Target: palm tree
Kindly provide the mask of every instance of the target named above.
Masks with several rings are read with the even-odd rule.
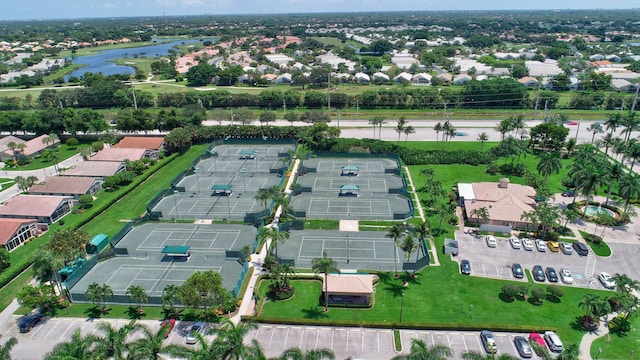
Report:
[[[609,134],[613,134],[621,124],[622,120],[622,114],[617,112],[611,114],[607,114],[607,119],[604,124],[605,124],[605,129],[609,131]]]
[[[404,238],[400,244],[400,248],[405,254],[405,259],[404,263],[407,263],[410,259],[411,253],[412,253],[418,249],[419,244],[411,233],[408,233]],[[408,281],[405,278],[404,282]]]
[[[436,133],[436,146],[439,140],[439,133],[443,131],[443,125],[439,122],[435,125],[434,126],[434,130]]]
[[[130,300],[136,304],[137,310],[139,312],[141,312],[141,307],[143,303],[148,303],[148,295],[143,287],[138,285],[132,285],[127,288],[126,293],[130,296]]]
[[[627,215],[627,213],[631,199],[640,197],[640,174],[630,172],[624,175],[623,175],[619,182],[618,187],[618,192],[621,197],[625,199],[625,205],[624,209],[623,218]]]
[[[22,153],[24,154],[24,150],[27,146],[26,143],[20,143],[16,145],[16,149],[17,149]]]
[[[33,264],[32,266],[34,278],[41,283],[52,280],[57,284],[59,292],[62,292],[58,271],[64,267],[64,263],[61,257],[57,256],[50,250],[41,248],[36,251],[33,256]]]
[[[257,329],[257,325],[252,322],[241,322],[237,325],[225,318],[222,325],[213,329],[212,332],[217,335],[213,345],[216,349],[219,356],[215,359],[226,360],[235,360],[246,359],[247,352],[248,348],[243,342],[245,336],[252,330]]]
[[[504,119],[498,123],[494,130],[495,130],[501,134],[501,144],[504,143],[505,137],[505,135],[509,132],[513,130],[513,127],[511,118],[510,117],[506,119]]]
[[[487,133],[485,132],[481,132],[483,133],[479,134],[477,140],[481,142],[482,151],[484,151],[484,144],[489,138]]]
[[[482,222],[486,222],[490,219],[490,215],[488,209],[485,207],[479,207],[481,208],[476,208],[472,210],[471,210],[470,214],[473,218],[475,215],[478,224]]]
[[[385,118],[382,116],[376,116],[369,120],[369,124],[373,126],[374,131],[374,135],[373,139],[377,138],[376,137],[375,135],[376,131],[376,126],[379,126],[381,130],[381,127],[384,122],[385,124]]]
[[[405,133],[405,146],[408,139],[408,136],[415,133],[416,131],[414,127],[410,125],[408,126],[406,126],[403,130],[404,135]]]
[[[543,184],[546,185],[549,176],[553,173],[558,174],[562,166],[562,165],[559,159],[559,154],[556,152],[551,153],[547,152],[543,152],[538,156],[539,160],[537,166],[537,170],[540,175],[544,176]]]
[[[578,345],[576,344],[568,344],[570,345],[564,347],[564,349],[556,358],[556,360],[579,360],[580,358],[580,350]]]
[[[86,299],[90,301],[100,308],[100,311],[104,313],[106,310],[106,300],[114,295],[111,287],[107,284],[100,285],[94,281],[88,287],[84,294]]]
[[[603,299],[591,293],[588,293],[584,295],[582,300],[577,305],[585,310],[585,317],[591,317],[596,318],[600,314],[600,310],[602,305]]]
[[[621,132],[624,136],[624,141],[628,141],[632,132],[638,130],[640,126],[640,119],[635,117],[636,112],[631,112],[623,117],[621,123],[619,124],[625,128]]]
[[[314,349],[308,350],[304,353],[300,348],[296,347],[294,348],[288,349],[283,352],[278,359],[283,360],[334,360],[335,356],[332,350],[328,349]]]
[[[595,137],[597,134],[604,133],[604,130],[601,124],[599,123],[593,123],[586,129],[591,132],[592,132],[592,136],[591,143],[592,145],[594,143]]]
[[[35,176],[28,176],[25,180],[27,187],[28,187],[27,190],[29,190],[34,184],[38,183],[39,179]]]
[[[397,262],[397,245],[399,240],[402,236],[405,230],[403,226],[398,223],[393,224],[385,235],[388,238],[393,239],[394,247],[394,262],[395,272],[394,276],[397,278],[398,277]]]
[[[172,312],[174,319],[178,317],[180,313],[178,309],[179,298],[180,286],[170,284],[165,286],[161,299],[162,305],[163,307],[168,306]]]
[[[275,251],[275,256],[278,257],[278,245],[279,243],[283,243],[290,238],[290,233],[287,231],[281,231],[276,227],[272,227],[267,230],[268,234],[268,236],[271,240],[271,245],[274,247]]]
[[[581,171],[576,174],[576,182],[577,188],[581,190],[586,198],[585,206],[588,206],[591,198],[592,194],[597,192],[603,180],[603,169],[595,164],[590,164]]]
[[[52,351],[46,354],[44,358],[46,360],[67,360],[71,359],[80,360],[93,358],[94,354],[93,355],[94,348],[99,338],[91,334],[84,336],[81,335],[80,329],[76,329],[73,334],[71,340],[68,342],[60,343],[55,346]]]
[[[394,360],[443,360],[451,357],[453,353],[450,347],[444,345],[438,344],[430,347],[422,340],[413,338],[415,339],[411,339],[410,353],[405,355],[399,355],[391,359]]]
[[[127,358],[125,355],[128,349],[127,339],[134,332],[142,329],[142,325],[136,324],[132,322],[126,325],[116,329],[110,322],[101,322],[97,327],[98,330],[104,333],[104,336],[97,339],[96,354],[97,352],[99,358],[112,358],[115,360],[123,360]]]
[[[413,230],[418,237],[420,241],[419,243],[418,250],[420,250],[424,245],[426,248],[426,240],[431,234],[430,235],[429,225],[427,221],[426,220],[422,222],[421,222],[416,225],[413,226]],[[420,251],[416,251],[416,263],[418,258]],[[414,268],[414,276],[418,268]]]
[[[165,326],[159,328],[157,332],[152,332],[145,326],[141,326],[139,330],[143,333],[143,337],[127,345],[128,351],[128,359],[153,360],[162,359],[161,354],[172,354],[172,349],[175,347],[169,348],[164,346],[163,343],[169,330],[169,328]]]
[[[0,359],[5,360],[10,360],[11,358],[10,351],[11,353],[12,348],[16,345],[18,341],[15,337],[12,337],[3,344],[5,345],[0,345]]]
[[[617,284],[617,291],[625,293],[629,293],[633,290],[640,291],[640,282],[636,280],[631,279],[628,275],[624,274],[616,273],[612,276],[613,281]]]
[[[328,289],[328,272],[341,272],[337,267],[337,263],[332,259],[327,256],[326,252],[323,252],[323,256],[320,258],[314,258],[312,261],[312,268],[315,274],[324,273],[324,297],[325,307],[324,311],[327,312],[328,310],[328,296],[329,298]]]
[[[272,194],[269,189],[259,188],[254,198],[256,200],[257,200],[262,203],[265,208],[266,211],[267,209],[268,203],[272,198]]]
[[[637,160],[640,159],[640,142],[634,139],[631,140],[633,141],[629,141],[627,150],[625,153],[626,156],[632,160],[632,162],[630,166],[630,171],[633,171],[633,168]]]
[[[508,354],[502,354],[496,357],[495,354],[485,355],[479,352],[473,351],[467,351],[462,354],[462,359],[467,360],[518,360],[519,358],[515,356]]]
[[[611,134],[613,133],[607,133],[600,141],[599,143],[603,146],[605,147],[605,152],[604,154],[605,158],[608,154],[608,151],[611,146],[614,145],[615,141],[616,138]]]
[[[404,130],[406,122],[406,117],[401,115],[397,122],[395,130],[398,134],[397,146],[398,144],[399,146],[400,137]]]

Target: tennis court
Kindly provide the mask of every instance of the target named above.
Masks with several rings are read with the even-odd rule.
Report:
[[[226,259],[226,250],[240,251],[244,246],[253,246],[257,232],[253,226],[233,225],[212,225],[148,223],[133,228],[115,247],[117,254],[121,255],[99,263],[91,270],[70,290],[75,299],[81,299],[90,283],[109,284],[117,298],[126,294],[126,290],[132,285],[138,285],[144,287],[150,297],[159,297],[166,285],[181,285],[193,272],[213,269],[222,275],[225,288],[232,291],[242,271],[242,266],[236,258]],[[165,256],[162,251],[165,246],[189,246],[191,254],[188,260]]]
[[[200,193],[196,195],[189,193],[176,193],[163,198],[153,209],[153,211],[161,212],[164,219],[200,219],[223,220],[244,220],[246,213],[254,213],[264,210],[265,206],[254,198],[254,194],[242,194],[242,189],[238,190],[234,186],[234,193],[228,196],[222,195],[211,195],[211,190],[206,194]]]
[[[288,158],[282,158],[287,160],[286,162],[276,159],[248,159],[242,160],[211,157],[200,161],[196,167],[195,173],[202,176],[221,174],[233,174],[243,172],[248,174],[253,173],[276,173],[278,170],[288,166]]]
[[[402,269],[402,263],[406,256],[401,250],[394,250],[394,244],[393,239],[385,237],[385,233],[369,231],[363,232],[349,232],[318,230],[312,231],[290,231],[290,237],[283,244],[278,247],[278,254],[281,259],[294,259],[296,268],[312,268],[312,259],[322,257],[323,253],[337,262],[338,267],[342,270],[348,269],[365,270],[394,270],[397,263],[398,269]],[[414,261],[415,253],[410,260]]]
[[[321,175],[308,174],[298,178],[297,181],[303,188],[310,188],[312,192],[331,192],[335,195],[339,193],[341,187],[345,185],[355,185],[359,187],[360,192],[379,193],[387,194],[393,189],[397,192],[406,187],[401,177],[393,175],[386,175],[372,176],[368,175],[354,176],[337,176],[329,177]]]
[[[286,144],[270,144],[272,145],[264,144],[225,144],[216,146],[213,150],[217,153],[219,158],[227,159],[228,160],[232,158],[239,159],[240,157],[244,157],[246,152],[251,151],[255,152],[255,155],[257,159],[276,158],[286,156],[289,152],[295,150],[294,145]]]
[[[295,211],[297,217],[301,217],[309,219],[336,220],[345,220],[349,219],[360,220],[392,220],[404,219],[408,217],[407,214],[413,215],[412,211],[411,200],[400,195],[379,195],[375,197],[367,198],[363,196],[357,197],[340,197],[336,194],[330,197],[314,195],[313,193],[304,193],[293,197],[291,203]]]
[[[258,173],[247,172],[213,174],[200,174],[196,173],[186,177],[177,184],[178,187],[184,188],[187,193],[200,194],[207,196],[211,195],[213,185],[217,184],[232,185],[233,189],[233,193],[250,194],[255,195],[259,189],[266,189],[274,186],[278,186],[283,179],[276,174]]]
[[[396,160],[388,158],[349,158],[327,157],[320,157],[316,158],[312,158],[304,161],[304,165],[309,171],[324,175],[340,175],[342,171],[343,167],[357,167],[359,173],[377,174],[392,173],[400,168]]]

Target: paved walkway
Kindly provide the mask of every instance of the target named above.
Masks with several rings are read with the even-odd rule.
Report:
[[[419,198],[417,190],[415,186],[410,172],[408,167],[404,166],[405,171],[407,175],[407,178],[411,187],[413,191],[414,197],[414,202],[416,205],[422,222],[426,221],[426,217]],[[438,250],[437,250],[434,242],[433,237],[429,237],[429,250],[431,254],[429,258],[433,260],[433,264],[430,264],[430,266],[440,266],[438,255]]]

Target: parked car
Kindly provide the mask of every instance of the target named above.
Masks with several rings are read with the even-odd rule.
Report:
[[[196,344],[197,340],[197,335],[198,333],[203,334],[206,326],[205,323],[201,322],[197,322],[192,325],[192,326],[186,339],[186,344]]]
[[[491,248],[495,248],[497,245],[497,241],[495,237],[491,235],[487,235],[489,236],[486,236],[486,240],[487,246]]]
[[[523,278],[524,276],[524,274],[522,266],[518,263],[513,263],[512,268],[512,273],[515,278]]]
[[[519,354],[522,358],[531,358],[533,353],[533,352],[529,344],[526,339],[522,336],[516,336],[514,339],[514,343]]]
[[[545,242],[541,239],[536,239],[535,242],[536,247],[539,252],[546,252],[547,246]]]
[[[533,241],[532,240],[527,238],[523,238],[521,241],[523,248],[528,251],[533,251],[534,247]]]
[[[579,242],[575,242],[574,244],[573,242],[573,247],[577,254],[581,256],[587,256],[589,253],[588,246],[587,248],[586,244]]]
[[[471,266],[469,260],[462,260],[460,266],[460,270],[462,274],[466,275],[470,275],[471,273]]]
[[[515,236],[511,236],[509,239],[509,241],[513,249],[520,249],[521,247],[521,242],[519,238]]]
[[[497,352],[497,348],[495,340],[492,333],[490,331],[486,330],[482,330],[480,335],[485,351],[489,354],[496,354]]]
[[[161,324],[161,329],[166,328],[164,335],[165,338],[168,338],[169,335],[175,326],[176,321],[174,320],[176,319],[165,319]]]
[[[553,252],[558,252],[560,251],[560,247],[559,242],[555,241],[548,241],[547,244],[548,249]]]
[[[38,322],[42,319],[42,314],[38,313],[31,313],[19,319],[18,324],[18,328],[20,333],[25,333],[29,332],[32,328],[36,326]]]
[[[571,244],[571,243],[564,242],[560,242],[560,249],[563,253],[567,255],[571,255],[573,252],[573,248]]]
[[[548,281],[553,282],[558,282],[558,276],[554,268],[552,267],[547,267],[545,271],[546,275]]]
[[[535,343],[541,347],[541,350],[545,350],[544,351],[536,351],[537,356],[542,356],[544,352],[545,351],[547,350],[546,342],[545,341],[541,335],[537,333],[530,333],[529,336],[529,340],[530,344],[534,344]],[[534,349],[536,348],[532,346],[533,350]]]
[[[606,272],[602,272],[598,275],[598,279],[605,288],[610,289],[614,289],[616,288],[616,284],[612,277]]]
[[[551,331],[545,331],[544,336],[545,341],[550,350],[554,352],[562,352],[564,348],[563,349],[563,344],[558,336],[555,332]]]
[[[559,272],[562,282],[569,284],[572,284],[574,281],[572,274],[567,268],[561,268]]]
[[[535,265],[532,270],[532,275],[535,281],[542,282],[544,282],[546,277],[544,272],[542,266],[538,265]]]
[[[575,190],[568,190],[561,193],[561,196],[566,197],[574,197],[576,193],[575,194]]]

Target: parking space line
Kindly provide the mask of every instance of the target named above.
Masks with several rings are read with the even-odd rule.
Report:
[[[258,339],[259,335],[260,332],[263,327],[264,326],[258,326],[257,330],[254,335],[254,339]]]
[[[270,340],[269,338],[269,343],[268,347],[271,348],[271,345],[273,337],[275,333],[275,330],[272,330],[271,333]]]
[[[465,347],[465,352],[468,352],[469,351],[468,347],[466,343],[465,336],[463,335],[462,337],[463,343]]]
[[[514,340],[512,336],[510,334],[509,337],[512,348],[513,349],[515,354],[518,354],[518,352],[515,346]]]
[[[63,333],[62,334],[61,338],[63,339],[67,339],[67,333],[69,330],[69,329],[73,328],[75,323],[74,322],[70,322],[67,327]]]
[[[451,336],[446,336],[448,343],[449,348],[451,349],[451,342],[450,340]]]
[[[380,332],[378,332],[376,333],[377,343],[377,348],[379,354],[380,351]]]
[[[288,336],[289,334],[290,328],[287,327],[287,331],[285,336],[284,341],[282,345],[283,349],[287,349],[286,344],[288,340]]]
[[[305,329],[306,328],[302,327],[302,332],[300,337],[300,341],[299,348],[302,349],[302,346],[305,333]]]
[[[486,276],[486,271],[483,263],[481,263],[482,271],[483,271],[483,275]]]
[[[361,351],[364,352],[364,346],[365,342],[364,341],[365,335],[363,330],[361,328]]]
[[[333,347],[334,339],[333,341],[335,331],[331,331],[331,341],[330,345],[331,344],[330,348],[333,349]]]

